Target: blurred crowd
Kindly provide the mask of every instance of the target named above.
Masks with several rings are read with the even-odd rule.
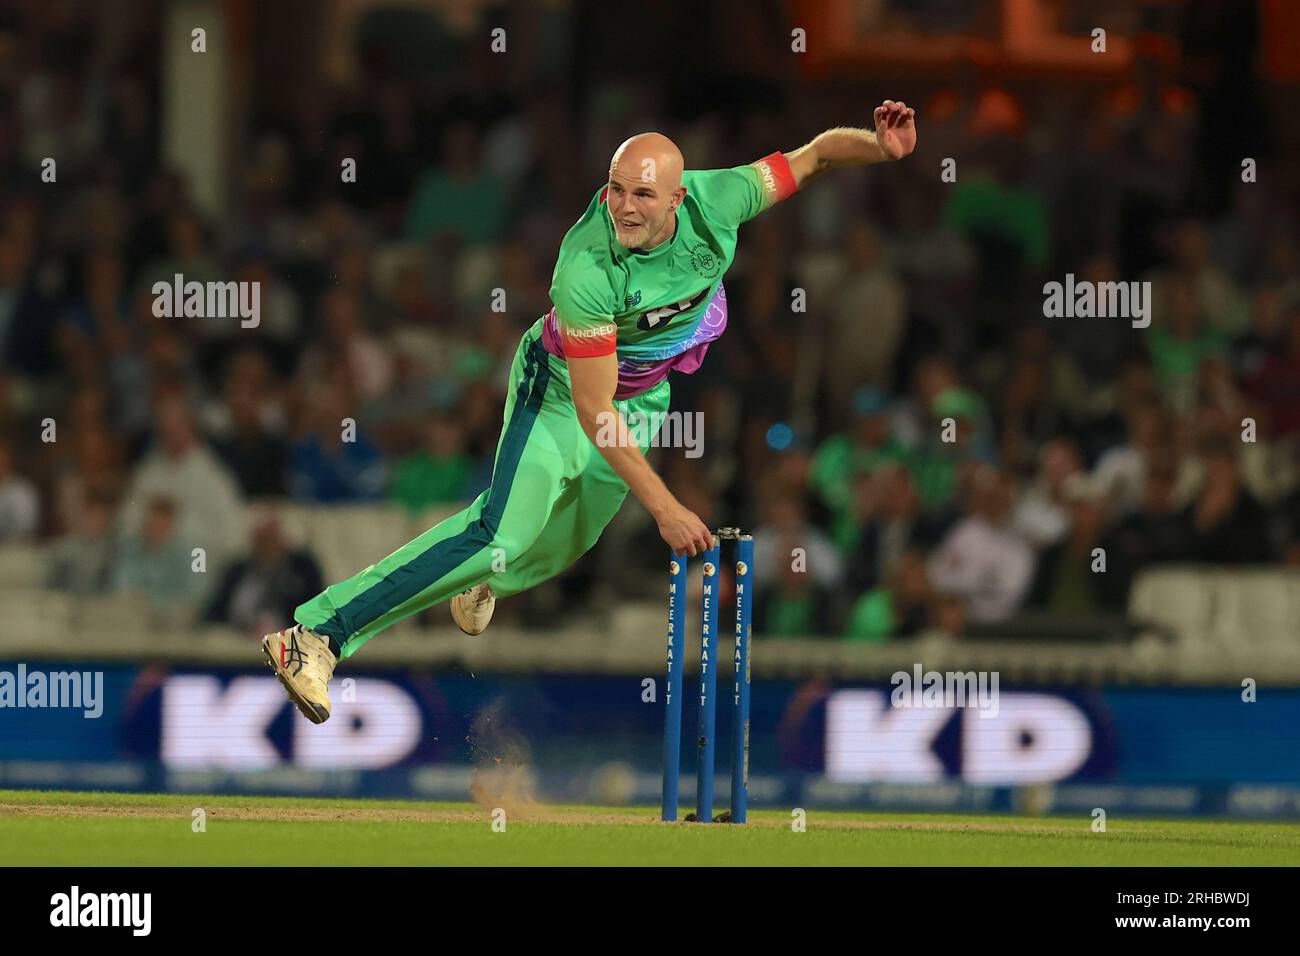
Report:
[[[901,96],[917,108],[921,148],[904,164],[836,172],[742,228],[739,255],[726,280],[732,323],[698,375],[674,377],[674,408],[705,413],[704,456],[696,462],[669,448],[653,454],[671,489],[708,522],[756,529],[759,633],[883,640],[935,629],[954,634],[1036,611],[1075,617],[1123,612],[1136,572],[1158,562],[1300,565],[1300,252],[1295,174],[1269,155],[1270,113],[1243,130],[1209,110],[1227,95],[1262,96],[1250,71],[1191,76],[1154,56],[1107,84],[1004,84],[982,77],[875,85],[865,97]],[[289,108],[253,111],[231,172],[229,209],[205,213],[163,153],[157,36],[142,36],[132,57],[104,65],[87,22],[28,9],[0,23],[0,542],[50,543],[49,585],[87,595],[127,589],[251,631],[279,621],[323,585],[317,557],[287,540],[273,503],[390,503],[410,511],[467,502],[489,484],[510,361],[521,333],[545,310],[557,243],[600,185],[609,152],[635,130],[658,128],[675,137],[692,168],[738,165],[803,142],[825,126],[867,122],[872,104],[800,87],[781,104],[735,93],[684,113],[661,86],[624,78],[512,85],[508,94],[453,75],[416,80],[372,56],[350,86],[314,85]],[[1071,274],[1084,281],[1150,281],[1155,300],[1148,329],[1121,318],[1043,318],[1043,284]],[[189,281],[259,281],[262,320],[155,318],[151,286],[180,272]],[[615,562],[642,596],[662,598],[654,525],[642,521],[613,563],[598,550],[561,582],[572,611],[607,583]],[[58,157],[58,183],[41,182],[41,162]],[[203,547],[209,574],[192,574],[193,548]],[[357,160],[357,182],[341,181],[342,159]],[[1242,182],[1241,157],[1257,158],[1257,176]],[[939,176],[947,157],[955,158],[955,182]],[[492,309],[492,290],[505,289],[505,311]]]

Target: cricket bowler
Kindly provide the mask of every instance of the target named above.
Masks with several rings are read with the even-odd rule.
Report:
[[[321,724],[331,715],[328,685],[338,661],[349,657],[383,629],[448,599],[454,621],[468,635],[483,633],[498,598],[519,593],[562,572],[594,545],[631,490],[646,507],[673,554],[695,556],[711,547],[712,532],[700,518],[680,503],[644,458],[653,436],[627,426],[627,420],[661,422],[669,407],[669,371],[693,374],[728,322],[723,276],[734,259],[738,227],[831,169],[902,159],[915,149],[915,110],[888,99],[873,113],[874,129],[830,128],[791,153],[774,152],[750,165],[726,169],[686,170],[678,147],[660,132],[640,133],[621,144],[610,161],[608,180],[561,242],[549,295],[554,307],[523,334],[515,356],[491,483],[471,504],[386,557],[295,608],[295,625],[262,638],[263,653],[294,703],[309,720]]]

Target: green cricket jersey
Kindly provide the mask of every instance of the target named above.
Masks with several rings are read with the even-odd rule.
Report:
[[[722,276],[733,261],[739,226],[795,191],[795,181],[783,153],[776,152],[751,165],[725,169],[684,171],[681,178],[687,194],[677,210],[673,238],[645,252],[634,252],[618,243],[605,200],[607,187],[602,188],[561,242],[550,293],[554,308],[541,321],[543,346],[551,355],[581,357],[617,354],[619,373],[615,398],[622,399],[641,393],[663,380],[671,369],[690,374],[699,368],[709,344],[726,330],[727,312]]]

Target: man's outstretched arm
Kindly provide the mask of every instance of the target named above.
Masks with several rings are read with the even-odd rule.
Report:
[[[901,101],[887,100],[873,112],[874,130],[840,127],[827,130],[802,147],[785,155],[797,187],[801,189],[828,170],[901,159],[913,152],[916,142],[915,111]]]
[[[703,554],[712,544],[712,532],[699,517],[679,502],[647,461],[643,452],[631,435],[625,420],[612,401],[617,387],[617,361],[614,352],[606,355],[587,357],[568,357],[567,362],[576,413],[583,431],[614,470],[647,509],[656,522],[661,535],[678,556]]]

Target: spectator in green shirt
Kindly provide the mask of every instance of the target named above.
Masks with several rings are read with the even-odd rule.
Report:
[[[931,428],[908,463],[926,511],[939,513],[953,504],[964,467],[968,468],[979,462],[994,463],[996,458],[987,408],[980,396],[971,390],[959,387],[949,387],[940,392],[931,403]],[[951,430],[945,424],[945,419],[952,419]]]
[[[1167,398],[1175,408],[1190,411],[1193,405],[1202,365],[1212,358],[1227,357],[1230,342],[1224,333],[1208,325],[1193,287],[1185,281],[1169,280],[1161,288],[1164,305],[1157,320],[1143,337],[1150,350],[1153,364]]]
[[[793,637],[798,638],[834,636],[832,622],[834,602],[828,589],[818,584],[815,575],[795,569],[789,561],[781,565],[781,577],[767,586],[756,589],[754,628],[765,637]]]
[[[467,489],[473,469],[473,461],[465,451],[466,437],[463,429],[452,416],[442,415],[432,419],[425,428],[423,449],[399,461],[395,469],[389,497],[415,513],[429,506],[462,503],[468,498]]]
[[[879,389],[864,387],[854,395],[854,408],[859,418],[852,429],[832,435],[823,442],[813,456],[809,478],[811,486],[831,512],[832,537],[837,547],[846,553],[857,542],[858,526],[855,516],[859,479],[886,463],[904,460],[906,449],[890,432],[890,406],[888,396]]]
[[[943,214],[945,226],[970,237],[998,240],[1018,252],[1020,261],[1032,267],[1040,267],[1046,263],[1050,247],[1048,217],[1041,195],[1033,189],[1005,183],[991,177],[969,176],[952,187],[951,199]]]
[[[440,236],[453,235],[468,243],[487,243],[500,239],[507,197],[506,184],[481,163],[478,135],[471,123],[461,122],[452,125],[446,130],[442,165],[427,171],[420,177],[407,211],[405,233],[409,239],[425,242]]]
[[[928,622],[931,591],[923,553],[913,550],[902,556],[888,584],[867,592],[851,610],[845,639],[881,643],[893,638],[914,636]]]

